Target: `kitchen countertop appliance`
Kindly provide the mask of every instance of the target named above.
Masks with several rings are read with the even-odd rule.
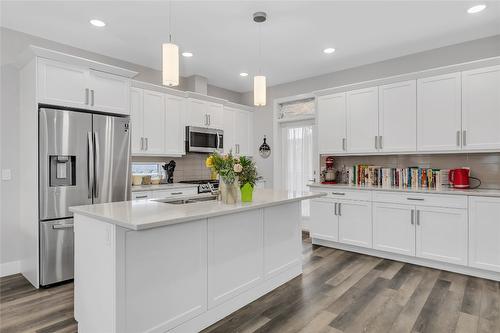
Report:
[[[217,180],[184,180],[186,181],[181,181],[178,183],[194,184],[198,185],[198,192],[199,194],[204,193],[208,193],[212,192],[212,188],[211,190],[209,183],[215,191],[219,188],[219,181]]]
[[[327,156],[325,162],[325,168],[322,172],[323,181],[321,182],[324,184],[336,184],[336,180],[337,172],[335,168],[334,167],[334,158],[331,156]]]
[[[40,268],[40,285],[45,286],[74,278],[74,255],[73,216],[68,207],[128,200],[131,196],[130,179],[130,142],[129,117],[120,117],[61,109],[39,108],[39,232]]]
[[[480,183],[473,188],[477,188],[480,186],[481,182],[478,178],[472,177],[470,175],[470,169],[468,168],[456,168],[458,169],[453,169],[449,170],[448,178],[450,186],[454,188],[461,189],[466,189],[471,188],[470,185],[470,179],[474,179]]]

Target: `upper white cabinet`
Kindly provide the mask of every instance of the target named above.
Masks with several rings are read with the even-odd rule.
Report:
[[[322,96],[317,99],[317,114],[319,153],[324,154],[343,153],[347,151],[346,114],[346,93],[339,93],[334,95]]]
[[[495,66],[462,72],[462,145],[464,150],[477,150],[500,149],[500,66]]]
[[[500,198],[476,197],[469,197],[469,265],[473,267],[500,272],[500,224],[499,220],[500,212]]]
[[[132,134],[131,138],[132,155],[152,155],[156,156],[167,155],[184,155],[183,122],[182,116],[184,108],[184,98],[167,95],[159,92],[140,89],[136,88],[131,88],[131,122]]]
[[[38,59],[38,101],[41,103],[60,106],[72,107],[119,114],[129,114],[129,104],[130,82],[128,78],[102,72],[91,70],[87,68],[73,65],[66,64],[46,59]]]
[[[92,109],[121,114],[129,114],[129,100],[130,82],[128,78],[97,71],[91,70],[89,71],[90,87],[90,98]]]
[[[365,153],[377,151],[378,127],[378,87],[371,87],[371,88],[356,90],[347,92],[347,150],[352,153]]]
[[[383,152],[411,152],[416,151],[417,130],[416,121],[416,80],[412,80],[381,86],[379,88],[379,134],[378,149]]]
[[[461,149],[461,76],[459,72],[449,74],[425,78],[417,80],[417,147],[418,151],[452,151]]]
[[[188,126],[203,127],[219,129],[223,128],[223,105],[216,103],[190,98],[187,101],[187,112],[186,125]]]
[[[66,64],[50,60],[42,59],[38,59],[38,99],[40,103],[79,108],[88,108],[90,105],[90,90],[88,86],[88,69],[86,68]]]
[[[252,137],[253,127],[253,112],[241,110],[226,107],[224,110],[223,116],[224,144],[224,150],[227,154],[230,150],[234,155],[252,156],[253,153],[252,148],[253,135]]]

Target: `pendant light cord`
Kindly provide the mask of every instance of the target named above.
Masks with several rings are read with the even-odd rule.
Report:
[[[259,28],[259,67],[258,72],[260,76],[262,73],[262,28],[261,23],[258,24]]]
[[[173,42],[172,41],[172,36],[171,38],[172,34],[171,23],[172,7],[172,1],[169,1],[169,17],[168,21],[169,27],[169,43]]]

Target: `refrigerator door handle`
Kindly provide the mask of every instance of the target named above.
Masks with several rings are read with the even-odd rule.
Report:
[[[92,132],[88,132],[87,135],[87,168],[87,176],[88,194],[88,198],[90,199],[92,198],[94,179],[94,172],[93,168],[94,160],[94,153],[92,136]]]
[[[99,159],[100,154],[99,141],[97,132],[94,132],[94,184],[94,195],[97,199],[99,196],[99,165],[100,161]]]

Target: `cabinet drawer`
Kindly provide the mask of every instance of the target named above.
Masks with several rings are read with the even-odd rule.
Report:
[[[432,194],[416,193],[405,193],[387,192],[375,191],[373,194],[373,202],[379,202],[390,203],[409,204],[419,206],[443,207],[456,208],[467,208],[467,196],[455,195]]]
[[[151,192],[145,191],[141,191],[137,192],[132,192],[132,200],[139,200],[148,199],[152,198]]]
[[[176,196],[188,196],[197,195],[198,193],[197,188],[181,188],[183,189],[162,190],[154,191],[152,195],[155,199],[166,198]]]
[[[317,193],[326,193],[328,198],[347,200],[370,201],[372,197],[371,192],[372,191],[358,190],[341,189],[331,188],[332,189],[326,188],[319,188],[311,187],[311,191]]]

